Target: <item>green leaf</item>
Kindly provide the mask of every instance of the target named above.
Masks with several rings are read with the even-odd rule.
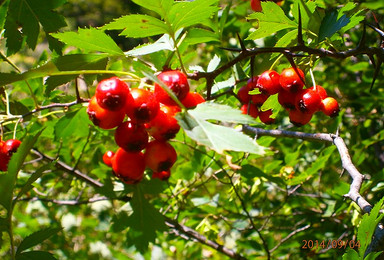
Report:
[[[162,21],[154,17],[146,15],[128,15],[119,18],[112,22],[102,27],[103,30],[124,30],[119,34],[128,37],[137,38],[141,38],[151,36],[168,33],[169,35],[169,27]]]
[[[36,232],[35,232],[23,239],[18,248],[16,254],[20,254],[21,253],[25,250],[33,247],[34,246],[39,244],[53,235],[57,234],[57,233],[63,229],[60,228],[45,228],[47,229],[40,230]]]
[[[174,51],[174,45],[173,41],[168,34],[164,34],[163,36],[159,38],[156,42],[153,43],[140,45],[129,51],[125,53],[126,55],[131,56],[138,56],[145,55],[163,50],[167,50]]]
[[[297,24],[293,21],[292,21],[285,15],[283,11],[278,5],[273,2],[262,2],[263,12],[257,12],[250,15],[248,19],[252,20],[257,19],[257,27],[255,31],[248,36],[246,40],[254,40],[268,36],[274,33],[284,29],[291,28],[297,28]]]
[[[194,25],[202,23],[205,20],[211,17],[218,9],[217,4],[219,0],[196,0],[191,2],[178,2],[174,4],[169,12],[169,21],[172,26],[173,30],[174,31]]]
[[[51,253],[44,251],[27,251],[29,252],[24,252],[18,255],[16,255],[16,260],[54,260],[58,259],[54,257]]]
[[[356,251],[350,248],[349,248],[346,253],[343,254],[342,259],[345,260],[357,260],[361,259]]]
[[[9,212],[12,206],[13,192],[17,178],[18,173],[20,170],[29,152],[32,148],[36,142],[38,138],[44,129],[42,129],[34,135],[28,135],[22,139],[22,142],[16,153],[14,153],[8,165],[8,172],[4,174],[0,175],[0,187],[1,193],[0,200],[0,204]]]
[[[40,30],[40,23],[45,33],[55,32],[66,25],[64,18],[52,10],[62,5],[67,1],[63,0],[12,0],[9,5],[7,17],[5,23],[5,36],[7,39],[7,46],[9,55],[17,52],[21,48],[23,36],[26,38],[26,42],[30,48],[34,49],[36,46]],[[22,26],[22,30],[18,29]]]
[[[270,174],[267,174],[260,169],[256,167],[249,164],[245,164],[247,165],[243,165],[239,172],[241,175],[242,176],[250,180],[251,180],[256,177],[263,178],[274,183],[279,184],[283,186],[285,185],[285,182],[281,179],[283,178],[271,176]]]
[[[216,120],[224,122],[236,123],[243,124],[254,124],[254,119],[247,115],[242,114],[240,110],[231,107],[226,105],[219,104],[212,102],[205,102],[200,104],[194,109],[189,111],[193,117],[197,118],[201,120]]]
[[[270,117],[275,119],[280,110],[282,110],[282,107],[278,101],[278,94],[276,94],[271,96],[262,104],[261,111],[266,111],[272,109],[273,113]]]
[[[91,28],[83,29],[79,28],[78,32],[68,32],[51,34],[52,36],[69,45],[77,47],[86,51],[90,51],[106,53],[117,56],[124,55],[123,51],[121,50],[111,37],[106,34],[101,30],[95,28]]]
[[[88,126],[90,122],[84,107],[76,111],[68,113],[57,122],[55,126],[55,136],[58,140],[62,138],[67,138],[74,135],[77,137],[87,137],[89,132],[89,128]]]
[[[265,153],[264,148],[260,146],[248,136],[232,128],[214,124],[206,121],[208,119],[229,119],[225,112],[218,110],[214,111],[207,109],[205,114],[199,106],[195,110],[191,110],[183,115],[178,113],[176,117],[180,125],[189,137],[198,143],[216,151],[217,152],[222,154],[226,150],[230,151],[247,152],[261,155]],[[218,115],[221,111],[222,116]]]
[[[326,15],[323,19],[320,28],[319,32],[318,41],[320,42],[326,39],[327,38],[329,38],[350,22],[350,18],[349,18],[345,15],[344,15],[339,18],[338,17],[338,13],[334,11],[327,14]]]
[[[379,251],[381,252],[372,252],[368,254],[368,255],[364,257],[364,260],[373,260],[378,259],[378,258],[382,253],[384,251]]]
[[[291,30],[283,35],[280,39],[276,42],[275,47],[288,47],[293,45],[298,42],[297,41],[298,29],[293,29],[295,30]],[[273,53],[271,56],[270,60],[274,60],[275,59],[280,55],[283,55],[280,53]]]
[[[369,214],[364,214],[360,223],[358,230],[357,236],[357,240],[360,242],[359,255],[363,258],[365,254],[365,252],[369,244],[371,243],[372,237],[376,228],[380,221],[384,216],[384,214],[379,214],[384,202],[384,198],[383,198],[378,202],[376,203]]]
[[[191,45],[200,43],[209,42],[220,42],[219,35],[216,33],[205,29],[199,28],[190,28],[187,33],[188,33],[186,38],[185,41],[186,42]]]
[[[155,12],[164,18],[167,14],[171,8],[174,2],[174,0],[131,0],[135,3],[143,7]]]
[[[126,224],[131,228],[127,234],[127,239],[129,243],[135,245],[136,249],[141,252],[145,252],[148,248],[149,242],[155,242],[156,236],[157,238],[156,231],[163,231],[167,230],[164,216],[159,213],[148,201],[144,196],[138,185],[136,185],[134,194],[132,199],[130,202],[133,212],[129,217]]]
[[[7,0],[3,2],[0,6],[0,29],[2,30],[4,28],[5,18],[6,18],[8,9],[9,3],[10,0]]]
[[[41,167],[34,172],[27,181],[24,185],[21,190],[18,194],[16,200],[20,198],[21,196],[29,191],[33,188],[33,184],[36,180],[40,178],[44,172],[45,171],[51,169],[54,165],[54,163],[50,163]]]
[[[108,56],[105,54],[71,54],[73,55],[60,56],[54,60],[54,64],[55,64],[59,71],[69,71],[92,70],[102,70],[106,69],[107,64],[108,60]],[[65,76],[52,76],[48,78],[45,82],[46,86],[45,94],[48,95],[52,90],[58,86],[66,83],[76,78],[77,75],[69,75]]]

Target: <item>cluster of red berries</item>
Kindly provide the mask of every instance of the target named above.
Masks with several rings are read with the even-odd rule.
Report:
[[[140,88],[131,88],[116,76],[102,81],[97,86],[95,94],[90,101],[87,110],[90,120],[97,126],[103,129],[111,129],[116,128],[114,135],[115,141],[119,147],[116,153],[108,150],[103,157],[104,163],[112,168],[115,175],[126,183],[136,183],[142,180],[146,167],[153,172],[152,178],[159,178],[166,181],[170,176],[170,170],[177,158],[176,151],[168,141],[178,133],[180,127],[174,115],[182,110],[162,87],[155,83],[153,91]],[[176,96],[187,109],[205,101],[199,93],[191,92],[186,75],[177,70],[163,71],[158,75],[158,79],[164,83]]]
[[[318,111],[321,111],[328,116],[333,117],[337,116],[340,110],[338,103],[333,97],[328,97],[325,89],[318,85],[304,89],[304,72],[298,68],[288,68],[283,70],[280,75],[276,71],[270,70],[266,71],[261,74],[250,79],[247,84],[239,89],[237,95],[242,104],[241,110],[244,114],[248,114],[255,118],[259,117],[262,122],[266,124],[271,124],[275,120],[269,117],[272,115],[272,110],[262,111],[258,109],[267,100],[270,95],[278,94],[278,101],[289,113],[290,122],[297,126],[301,126],[307,124],[311,119],[313,114]],[[253,95],[248,92],[258,88],[261,93]]]
[[[4,141],[0,140],[0,171],[7,171],[8,165],[9,162],[14,152],[15,153],[16,152],[21,143],[22,142],[16,139],[10,139],[6,141]]]

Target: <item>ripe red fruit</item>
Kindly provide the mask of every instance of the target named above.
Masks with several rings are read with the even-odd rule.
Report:
[[[251,8],[256,12],[260,12],[262,11],[261,2],[260,0],[251,0]]]
[[[254,118],[257,118],[259,114],[259,112],[257,106],[255,104],[249,103],[251,104],[244,104],[241,108],[242,114],[248,114]]]
[[[205,101],[205,100],[199,93],[195,92],[188,92],[187,96],[180,102],[187,108],[192,108],[197,106],[198,104],[206,102]]]
[[[103,161],[107,166],[112,167],[112,158],[114,157],[115,153],[112,151],[108,151],[104,153],[103,157]]]
[[[323,99],[320,107],[322,112],[326,115],[332,117],[336,117],[339,113],[340,109],[337,100],[332,97],[328,97],[324,99]]]
[[[281,88],[279,80],[280,76],[277,72],[272,70],[268,70],[268,71],[263,72],[259,77],[257,81],[257,85],[260,89],[262,93],[270,95],[278,94],[276,93],[280,92]]]
[[[321,98],[317,91],[314,90],[310,88],[311,89],[304,89],[297,93],[295,100],[295,105],[297,110],[299,110],[304,113],[312,114],[316,112],[320,107],[321,102]]]
[[[144,154],[141,152],[128,152],[121,148],[119,148],[116,153],[112,160],[112,168],[115,174],[124,181],[128,183],[135,183],[140,181],[143,177],[145,169],[145,165]]]
[[[0,171],[7,171],[7,167],[10,159],[10,155],[9,157],[5,152],[4,154],[3,149],[5,142],[1,140],[0,141]]]
[[[98,103],[102,108],[115,111],[123,108],[126,102],[127,98],[129,94],[129,88],[127,84],[116,77],[113,77],[108,79],[102,80],[97,86],[95,94]]]
[[[94,95],[88,105],[87,111],[89,118],[93,123],[95,125],[103,129],[111,129],[116,127],[122,123],[125,117],[125,113],[123,109],[115,111],[108,110],[101,107],[99,105],[96,100],[97,99]]]
[[[294,92],[300,91],[303,88],[304,84],[304,74],[302,70],[298,68],[296,68],[298,72],[297,74],[296,70],[292,67],[290,68],[284,69],[280,75],[280,77],[279,81],[282,88],[287,91]]]
[[[158,75],[158,79],[163,82],[168,86],[170,90],[174,93],[179,100],[183,100],[187,95],[190,89],[188,81],[186,75],[178,70],[171,70],[162,72]],[[177,105],[168,94],[159,84],[155,83],[155,95],[159,102],[168,105]]]
[[[316,87],[313,86],[308,89],[315,90],[316,90],[322,100],[326,98],[328,96],[326,91],[322,86],[318,85],[316,85]]]
[[[270,108],[269,110],[263,111],[259,111],[259,117],[261,121],[265,124],[271,124],[275,122],[275,120],[276,119],[272,118],[271,119],[272,111]]]
[[[127,103],[125,107],[126,113],[132,121],[139,123],[143,123],[148,122],[154,118],[157,114],[159,110],[160,105],[158,101],[153,93],[147,90],[135,88],[131,90],[132,101]]]
[[[170,170],[167,171],[155,172],[152,174],[152,178],[159,178],[161,180],[165,180],[169,179],[169,178],[171,174]]]
[[[168,106],[162,105],[156,117],[146,124],[145,125],[149,134],[157,140],[161,140],[163,141],[168,140],[175,137],[180,130],[180,126],[177,121],[174,117],[176,113],[180,111],[180,108],[176,106]]]
[[[163,141],[154,140],[148,144],[144,154],[145,158],[145,163],[148,168],[155,172],[168,171],[173,165],[176,161],[177,157],[177,154],[175,150],[172,145],[167,142]]]
[[[298,110],[290,110],[289,115],[290,122],[296,126],[302,126],[308,123],[311,119],[313,114],[309,113],[304,113]]]
[[[129,121],[126,121],[117,128],[115,132],[115,141],[118,146],[129,152],[138,152],[144,149],[148,142],[149,137],[144,125],[140,125],[133,123]]]
[[[8,156],[12,156],[12,154],[16,152],[21,143],[22,142],[16,139],[10,139],[6,141],[5,141],[2,148],[2,152]]]
[[[286,109],[295,109],[295,103],[296,93],[291,92],[289,91],[283,90],[278,93],[278,101],[282,107],[283,106]]]

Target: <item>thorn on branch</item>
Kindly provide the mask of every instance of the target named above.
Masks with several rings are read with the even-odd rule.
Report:
[[[305,45],[303,40],[302,27],[302,19],[301,14],[300,5],[298,5],[298,16],[299,14],[298,21],[298,38],[297,36],[298,44],[299,46],[303,46]]]

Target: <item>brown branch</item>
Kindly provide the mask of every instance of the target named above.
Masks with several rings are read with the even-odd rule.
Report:
[[[359,193],[360,188],[364,179],[364,177],[356,168],[352,162],[347,148],[342,138],[334,134],[318,133],[313,134],[309,133],[299,132],[280,130],[268,130],[247,126],[243,126],[244,132],[249,133],[255,134],[258,136],[263,136],[286,137],[300,139],[305,140],[325,142],[332,143],[337,147],[342,163],[343,168],[348,172],[352,179],[349,192],[344,196],[349,198],[357,204],[365,213],[369,213],[372,207]]]
[[[192,238],[203,244],[208,246],[216,250],[217,251],[222,253],[233,259],[236,259],[241,260],[246,259],[246,258],[223,246],[213,241],[202,235],[196,231],[173,220],[166,218],[166,223],[169,227],[173,229],[175,234],[186,239],[189,238]],[[183,234],[187,236],[187,238],[181,235]]]
[[[54,158],[42,153],[36,149],[32,149],[32,152],[42,158],[50,162],[55,162],[56,167],[67,172],[76,177],[84,181],[94,187],[100,188],[103,187],[103,184],[78,170]]]

